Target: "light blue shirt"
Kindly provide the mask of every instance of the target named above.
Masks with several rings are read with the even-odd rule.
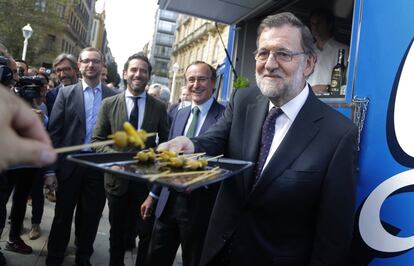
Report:
[[[84,99],[85,113],[86,129],[85,140],[84,144],[90,144],[93,130],[96,124],[97,118],[101,104],[102,100],[102,86],[100,82],[95,88],[92,88],[82,80],[83,91]],[[86,149],[83,151],[90,151],[90,149]]]

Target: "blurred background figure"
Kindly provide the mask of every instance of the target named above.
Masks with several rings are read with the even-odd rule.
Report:
[[[338,49],[345,49],[345,61],[347,61],[349,49],[348,46],[335,40],[334,38],[335,18],[331,11],[326,9],[317,9],[312,12],[310,16],[310,29],[315,40],[317,59],[313,74],[308,79],[308,81],[315,93],[323,93],[327,92],[331,81],[331,76],[332,70],[337,63],[338,53]]]
[[[177,103],[173,104],[170,106],[168,114],[169,118],[169,124],[171,125],[174,118],[178,110],[179,110],[187,106],[191,105],[191,93],[187,86],[186,85],[181,87],[180,95]]]

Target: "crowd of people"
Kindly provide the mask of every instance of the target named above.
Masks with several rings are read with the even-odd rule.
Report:
[[[124,64],[122,77],[126,88],[122,92],[105,85],[104,58],[99,50],[89,47],[82,50],[77,59],[71,54],[60,54],[53,63],[55,78],[45,75],[40,95],[31,101],[33,111],[23,106],[20,110],[10,109],[4,119],[14,121],[3,133],[9,143],[0,138],[0,145],[10,151],[11,155],[1,155],[2,182],[1,186],[0,227],[4,228],[6,202],[13,188],[13,206],[10,214],[11,224],[6,249],[24,254],[32,253],[32,249],[19,237],[30,191],[32,202],[39,199],[35,191],[42,191],[43,183],[56,194],[55,212],[48,240],[46,265],[62,265],[71,234],[72,220],[75,226],[76,265],[91,265],[90,258],[93,253],[93,245],[106,200],[109,207],[109,265],[124,265],[124,252],[134,246],[139,238],[136,265],[172,265],[180,244],[184,265],[343,265],[346,261],[352,236],[355,194],[356,144],[357,129],[352,122],[319,100],[306,80],[313,74],[317,58],[317,52],[311,31],[291,12],[267,16],[259,25],[256,54],[256,87],[235,90],[227,106],[221,105],[213,96],[216,83],[216,70],[206,62],[198,61],[189,64],[185,70],[186,86],[181,88],[180,102],[168,107],[169,96],[163,96],[162,87],[157,84],[149,85],[152,68],[148,58],[142,53],[132,54]],[[147,140],[146,146],[186,153],[203,152],[257,163],[254,167],[221,182],[184,193],[160,186],[134,182],[117,175],[82,167],[65,159],[68,153],[58,155],[57,160],[52,148],[99,142],[121,128],[126,120],[139,129],[158,133]],[[25,105],[12,95],[21,70],[27,76],[29,68],[24,61],[19,67],[11,56],[3,52],[12,77],[10,82],[2,78],[1,82],[11,88],[1,88],[0,102],[8,101],[20,107]],[[95,149],[86,148],[76,153],[107,153],[121,151],[113,146],[102,146]],[[26,155],[19,158],[15,147],[8,146],[15,142],[19,148],[30,141],[35,144]],[[37,212],[32,219],[33,228],[41,224]],[[0,265],[5,265],[5,258],[1,256]],[[136,151],[135,147],[127,147],[126,151]]]

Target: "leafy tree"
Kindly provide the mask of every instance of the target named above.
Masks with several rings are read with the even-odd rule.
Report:
[[[47,0],[0,0],[0,16],[3,22],[0,25],[0,42],[6,45],[11,55],[16,58],[21,58],[24,38],[22,34],[22,27],[29,23],[33,29],[33,34],[29,41],[26,57],[26,61],[31,65],[40,66],[41,62],[46,62],[55,57],[59,50],[58,44],[56,37],[63,29],[64,12],[58,12],[59,8],[65,8],[67,0],[45,1]]]

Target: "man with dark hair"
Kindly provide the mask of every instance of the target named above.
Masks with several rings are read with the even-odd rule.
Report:
[[[356,173],[357,128],[349,119],[316,98],[306,80],[313,70],[315,62],[315,50],[310,30],[292,13],[287,12],[266,17],[259,26],[255,57],[257,87],[235,90],[222,118],[203,135],[192,139],[181,137],[159,145],[158,149],[170,149],[187,153],[204,152],[210,155],[222,154],[226,157],[255,162],[255,167],[244,171],[241,175],[229,178],[222,182],[211,217],[200,265],[345,265],[352,237],[354,217]]]
[[[219,184],[215,184],[207,187],[198,189],[189,193],[179,193],[164,187],[161,192],[156,210],[156,214],[157,218],[154,227],[149,253],[148,265],[172,265],[177,252],[178,247],[181,243],[183,261],[183,265],[197,266],[200,262],[201,253],[210,216],[216,197]],[[178,111],[171,125],[169,137],[171,139],[178,136],[184,136],[193,137],[201,135],[214,125],[221,116],[225,108],[214,99],[213,94],[216,78],[216,70],[208,64],[202,61],[196,61],[186,68],[185,76],[189,92],[191,92],[192,104]]]
[[[335,18],[331,11],[326,9],[317,9],[312,12],[310,16],[310,28],[315,40],[317,60],[313,74],[308,79],[309,84],[311,85],[314,92],[319,93],[323,93],[327,91],[331,82],[331,75],[333,67],[337,64],[338,50],[345,49],[345,62],[347,61],[349,48],[348,46],[339,42],[334,39],[334,24]]]
[[[49,91],[46,95],[46,104],[49,116],[51,114],[52,108],[56,99],[58,93],[60,89],[66,86],[72,85],[78,83],[78,67],[76,58],[70,54],[62,53],[56,57],[53,63],[53,68],[60,82],[60,84],[54,88]]]
[[[96,170],[80,167],[65,159],[68,154],[61,154],[55,167],[59,187],[56,194],[57,198],[54,217],[48,241],[48,252],[45,265],[62,265],[65,253],[70,237],[74,208],[79,214],[79,219],[76,224],[77,245],[76,260],[76,265],[91,265],[89,259],[93,252],[93,246],[102,212],[105,204],[105,194],[103,184],[103,174]],[[82,75],[82,81],[59,91],[50,117],[49,132],[54,148],[90,143],[93,129],[95,126],[102,99],[116,94],[99,81],[104,58],[98,49],[90,47],[82,50],[79,55],[78,66]],[[92,149],[83,149],[80,153],[92,153]]]
[[[168,137],[168,125],[166,107],[163,103],[157,100],[146,92],[145,88],[151,75],[151,64],[145,55],[138,53],[129,57],[123,71],[123,77],[127,84],[127,91],[104,100],[96,125],[92,141],[99,141],[107,139],[107,136],[118,130],[122,130],[124,122],[129,120],[137,129],[142,129],[148,132],[157,132],[160,141],[166,141]],[[105,188],[109,206],[110,236],[110,260],[109,265],[113,266],[124,265],[125,245],[130,236],[126,234],[134,234],[133,229],[137,228],[139,239],[138,251],[136,265],[144,265],[152,230],[154,218],[151,212],[152,202],[147,185],[143,183],[135,182],[109,174],[105,174]],[[114,148],[107,146],[97,148],[97,152],[115,152]],[[146,140],[146,147],[155,147],[155,136]],[[131,147],[130,151],[137,150]],[[141,207],[141,217],[139,212]]]

